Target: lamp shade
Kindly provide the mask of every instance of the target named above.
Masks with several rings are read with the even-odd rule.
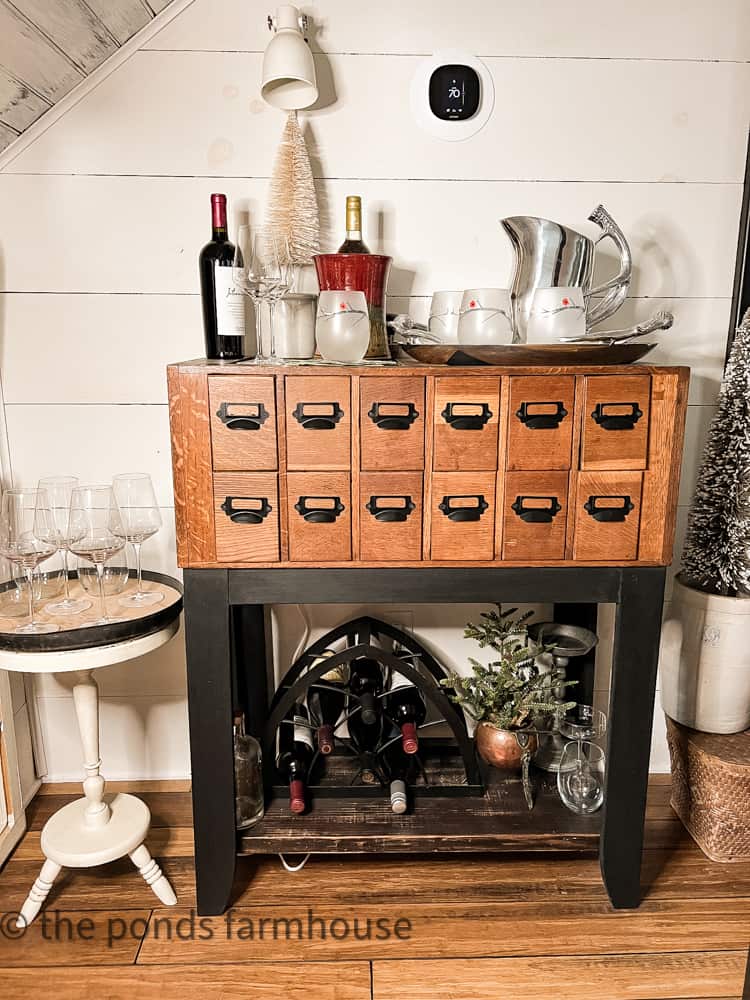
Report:
[[[318,92],[314,62],[309,46],[301,32],[299,11],[292,5],[282,5],[278,9],[274,27],[275,32],[264,54],[262,74],[261,96],[269,105],[285,110],[298,110],[311,106],[318,99]]]

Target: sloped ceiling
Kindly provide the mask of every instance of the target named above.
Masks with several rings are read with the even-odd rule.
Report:
[[[0,0],[0,151],[6,147],[113,54],[169,4],[171,0]]]

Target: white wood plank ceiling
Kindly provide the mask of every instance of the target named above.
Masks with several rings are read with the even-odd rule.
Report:
[[[6,147],[165,8],[171,0],[0,0],[0,151]]]

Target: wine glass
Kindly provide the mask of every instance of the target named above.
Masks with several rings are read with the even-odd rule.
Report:
[[[158,591],[145,591],[142,581],[141,547],[143,542],[157,533],[162,524],[161,515],[150,476],[146,474],[122,474],[114,476],[113,485],[114,495],[119,509],[123,532],[122,537],[132,544],[136,555],[137,585],[136,591],[120,599],[119,603],[123,606],[132,608],[145,607],[157,604],[164,600],[164,595]]]
[[[604,751],[598,746],[590,741],[581,740],[567,743],[563,749],[557,778],[559,794],[566,807],[576,814],[589,814],[595,812],[602,806],[604,799]]]
[[[50,525],[54,535],[53,539],[61,552],[63,571],[63,600],[45,605],[45,611],[50,615],[74,615],[82,613],[91,607],[91,601],[84,598],[71,598],[70,594],[68,570],[69,538],[67,534],[70,517],[70,502],[73,489],[78,486],[78,478],[70,476],[53,476],[39,479],[38,489],[46,490],[50,505]]]
[[[316,329],[316,338],[318,349],[325,360],[331,362],[355,364],[362,360],[367,352],[370,340],[370,329],[368,308],[364,293],[360,291],[329,290],[320,292],[318,307]]]
[[[292,270],[288,240],[284,237],[277,237],[269,233],[265,239],[266,272],[269,283],[268,301],[271,342],[271,357],[276,358],[275,315],[276,304],[290,289],[292,285]]]
[[[16,628],[16,632],[22,634],[44,634],[59,631],[59,625],[39,623],[35,620],[33,574],[36,567],[56,551],[49,501],[45,491],[37,489],[10,489],[3,494],[0,510],[0,553],[10,562],[24,571],[27,583],[29,614],[29,622]]]
[[[70,552],[96,566],[100,606],[100,618],[85,623],[85,627],[107,625],[119,622],[124,620],[110,618],[107,613],[104,586],[104,571],[106,561],[125,547],[125,531],[112,487],[101,486],[77,487],[72,492],[68,532]]]
[[[275,271],[269,263],[264,236],[261,232],[256,232],[251,238],[249,226],[243,225],[239,227],[233,264],[233,277],[236,287],[253,300],[256,325],[256,356],[253,363],[262,364],[273,358],[273,341],[269,344],[265,343],[262,333],[261,303],[270,300],[273,291]]]

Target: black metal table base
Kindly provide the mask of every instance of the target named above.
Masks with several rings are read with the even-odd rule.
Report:
[[[599,849],[602,877],[611,902],[615,908],[636,908],[640,902],[640,872],[657,665],[665,578],[665,568],[636,567],[356,569],[185,570],[184,593],[198,912],[202,915],[220,914],[230,902],[237,848],[234,814],[234,783],[231,715],[235,698],[248,707],[250,732],[259,735],[265,719],[269,691],[265,619],[268,605],[294,603],[326,603],[410,604],[419,603],[612,603],[617,605],[610,695],[605,793]]]

